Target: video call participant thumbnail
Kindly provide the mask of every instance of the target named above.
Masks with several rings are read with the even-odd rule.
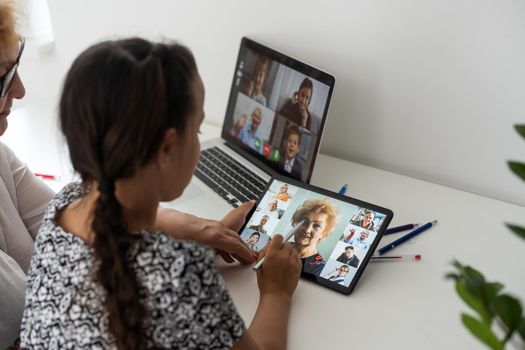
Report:
[[[288,184],[285,183],[280,187],[278,193],[273,197],[276,199],[281,201],[286,202],[290,199],[290,195],[288,192]]]
[[[373,211],[367,210],[363,210],[362,214],[359,218],[355,218],[357,219],[350,222],[353,224],[369,230],[375,230],[374,223],[375,214]]]
[[[299,153],[302,134],[298,126],[292,124],[287,130],[284,139],[284,150],[282,151],[282,155],[279,160],[279,164],[286,173],[291,174],[292,177],[297,178],[301,178],[302,172],[302,166],[301,162],[298,158]]]
[[[261,124],[262,118],[262,111],[260,107],[255,107],[252,112],[250,122],[242,127],[237,136],[240,141],[259,152],[261,151],[261,139],[258,132],[259,125]]]
[[[257,251],[256,246],[260,239],[261,234],[258,232],[253,232],[245,241],[245,242],[249,249],[256,251]]]
[[[262,91],[270,63],[269,58],[260,55],[257,59],[255,66],[255,73],[253,79],[249,81],[244,92],[248,96],[258,102],[267,107],[267,100],[265,96]]]
[[[364,230],[362,232],[361,230],[359,237],[353,237],[351,238],[345,237],[344,242],[345,242],[362,251],[364,251],[368,250],[369,245],[367,241],[367,239],[369,236],[369,232]],[[352,237],[353,236],[353,232],[355,232],[352,228],[351,233]]]
[[[267,216],[270,215],[278,219],[282,219],[281,218],[284,213],[284,210],[281,208],[279,208],[279,202],[277,199],[273,199],[268,203],[267,212],[266,210]]]
[[[262,216],[258,224],[256,225],[252,225],[247,228],[254,230],[266,234],[267,232],[266,228],[264,227],[267,222],[268,222],[269,218],[269,216],[267,215],[263,215],[265,216]]]
[[[292,217],[292,226],[298,225],[301,221],[305,221],[300,230],[297,230],[294,237],[294,246],[302,260],[304,272],[319,275],[325,265],[325,259],[318,253],[317,246],[320,241],[331,235],[337,221],[339,213],[339,208],[327,199],[317,199],[306,200],[296,211]]]
[[[358,257],[354,254],[354,247],[349,245],[350,246],[346,246],[344,251],[336,260],[344,264],[346,264],[356,268],[358,267],[360,261]]]
[[[304,78],[300,85],[299,90],[293,93],[292,97],[284,103],[279,112],[282,116],[316,134],[318,133],[319,126],[316,124],[316,120],[313,119],[309,110],[308,109],[313,93],[313,82],[308,78]]]
[[[337,268],[336,268],[331,272],[327,275],[326,274],[325,278],[333,282],[337,283],[341,285],[344,285],[345,278],[350,270],[349,266],[345,264]]]

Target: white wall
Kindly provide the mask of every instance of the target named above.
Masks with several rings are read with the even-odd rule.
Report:
[[[43,99],[45,104],[55,99],[64,73],[73,58],[83,49],[100,38],[128,35],[140,35],[152,38],[169,37],[179,39],[194,51],[207,89],[206,106],[208,122],[221,124],[224,114],[240,38],[246,35],[333,73],[337,80],[322,148],[322,152],[377,167],[516,203],[525,205],[525,185],[507,170],[505,159],[525,159],[525,144],[513,130],[513,123],[525,123],[525,0],[417,0],[261,1],[88,0],[49,0],[57,50],[52,55],[26,59],[25,75],[29,101]]]

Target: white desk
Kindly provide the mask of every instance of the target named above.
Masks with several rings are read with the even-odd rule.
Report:
[[[370,262],[353,293],[345,296],[306,281],[300,281],[295,296],[290,321],[289,350],[322,349],[477,349],[483,348],[464,328],[460,319],[460,312],[468,311],[455,292],[454,283],[443,276],[452,270],[450,262],[455,258],[482,271],[488,279],[503,282],[508,292],[525,298],[524,257],[525,243],[504,227],[504,221],[525,224],[525,208],[518,206],[403,176],[320,154],[316,163],[312,184],[337,191],[343,183],[348,183],[348,195],[392,209],[395,214],[392,225],[439,220],[438,225],[396,249],[399,254],[422,253],[422,262]],[[248,268],[228,267],[221,263],[221,273],[242,316],[249,323],[257,308],[258,296],[255,274]],[[207,126],[203,131],[203,137],[218,136],[220,129]],[[391,241],[400,235],[384,237],[383,243]],[[501,167],[506,166],[503,159]]]
[[[335,191],[344,183],[349,183],[348,195],[392,209],[395,215],[392,225],[438,219],[440,224],[395,250],[399,254],[422,253],[422,262],[371,262],[351,296],[345,296],[306,281],[300,281],[294,300],[290,321],[289,350],[324,349],[482,349],[481,345],[468,333],[461,323],[459,313],[468,309],[455,294],[453,282],[443,278],[452,268],[450,263],[454,258],[478,268],[491,280],[497,280],[504,283],[508,292],[525,298],[524,257],[525,243],[505,228],[503,222],[525,223],[525,208],[515,205],[456,190],[320,154],[311,183]],[[18,109],[10,118],[10,126],[2,141],[10,145],[21,158],[30,164],[34,171],[58,173],[66,180],[71,177],[63,147],[57,147],[55,125],[49,125],[48,118],[28,109]],[[230,266],[220,263],[220,270],[240,313],[249,325],[256,309],[258,297],[255,275],[249,267]],[[220,129],[204,124],[202,138],[217,137]],[[395,235],[384,239],[384,243],[396,239]],[[47,152],[47,157],[42,158],[43,150]]]

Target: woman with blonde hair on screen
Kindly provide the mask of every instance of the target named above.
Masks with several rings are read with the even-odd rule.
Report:
[[[294,246],[302,260],[303,267],[303,271],[312,274],[319,275],[326,264],[324,259],[317,249],[317,245],[324,239],[331,235],[337,221],[339,213],[339,208],[328,199],[324,198],[318,198],[305,201],[292,216],[292,225],[294,226],[300,223],[304,220],[301,230],[297,230],[294,237]]]

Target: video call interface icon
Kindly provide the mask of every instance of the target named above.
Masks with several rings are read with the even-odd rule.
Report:
[[[320,142],[320,138],[324,125],[333,88],[333,77],[316,69],[297,62],[298,67],[281,62],[291,63],[293,59],[265,47],[257,49],[259,45],[244,38],[239,55],[232,94],[229,102],[225,125],[228,125],[228,136],[240,145],[263,160],[280,173],[305,182],[309,181]],[[252,43],[251,47],[245,42]],[[309,73],[313,74],[316,78],[312,77]]]

